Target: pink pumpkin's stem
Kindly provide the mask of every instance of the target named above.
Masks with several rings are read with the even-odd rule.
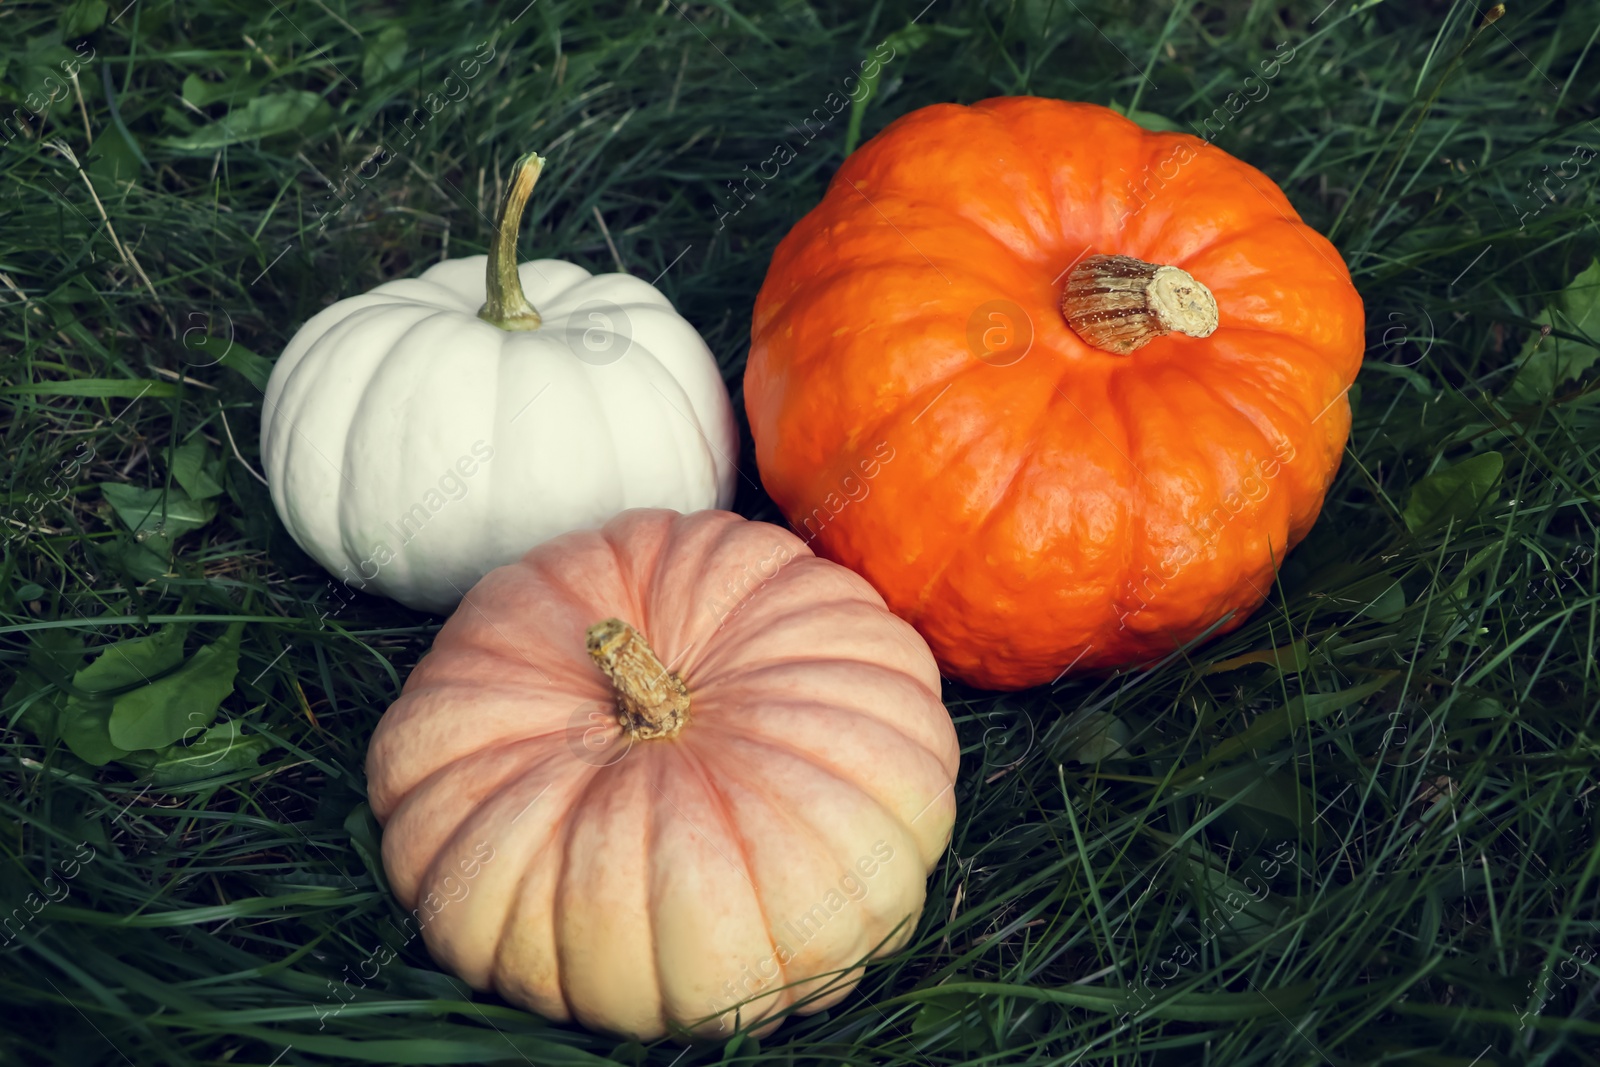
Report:
[[[690,697],[684,681],[662,663],[639,632],[624,620],[610,618],[590,626],[585,634],[588,654],[611,682],[617,698],[618,721],[635,740],[675,736],[688,720]]]

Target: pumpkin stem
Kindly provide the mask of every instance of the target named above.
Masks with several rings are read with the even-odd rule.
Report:
[[[486,301],[477,314],[480,318],[506,330],[524,331],[538,329],[543,321],[535,308],[527,301],[519,277],[516,251],[520,224],[526,203],[546,161],[535,152],[528,152],[514,163],[514,174],[501,203],[490,245],[487,267]]]
[[[1072,272],[1062,295],[1061,309],[1069,325],[1087,344],[1113,354],[1126,356],[1159,336],[1174,332],[1197,338],[1209,337],[1218,326],[1218,307],[1210,289],[1180,268],[1149,263],[1133,257],[1117,255],[1096,255],[1085,258]]]
[[[617,698],[618,721],[635,740],[675,736],[687,721],[690,701],[688,689],[681,678],[664,666],[639,632],[624,620],[610,618],[590,626],[585,634],[588,654],[611,682]]]

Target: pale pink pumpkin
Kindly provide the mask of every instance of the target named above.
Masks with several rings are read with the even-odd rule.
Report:
[[[930,649],[860,576],[814,555],[789,531],[720,511],[633,510],[595,530],[566,533],[483,578],[448,621],[373,735],[367,763],[372,809],[383,824],[383,865],[402,905],[416,910],[434,958],[472,984],[551,1018],[648,1039],[672,1032],[722,1036],[826,989],[795,1010],[810,1013],[837,1002],[858,982],[863,958],[892,951],[908,940],[924,901],[926,878],[950,839],[958,749]]]

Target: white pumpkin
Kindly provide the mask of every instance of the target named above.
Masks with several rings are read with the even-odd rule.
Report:
[[[579,265],[553,259],[515,264],[516,235],[524,206],[545,160],[531,153],[519,159],[497,222],[490,255],[443,261],[413,279],[392,281],[326,308],[298,330],[272,372],[263,406],[261,453],[276,510],[296,542],[323,566],[356,588],[381,593],[413,607],[447,613],[482,576],[564,531],[597,526],[629,507],[665,507],[685,512],[730,505],[734,491],[737,431],[728,394],[711,352],[696,331],[652,285],[627,274],[591,275]]]

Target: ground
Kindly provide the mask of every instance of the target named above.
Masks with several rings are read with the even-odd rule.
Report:
[[[0,662],[4,662],[2,1061],[12,1063],[805,1063],[1542,1064],[1600,1062],[1596,803],[1600,533],[1597,205],[1600,3],[1371,2],[1130,4],[1093,0],[711,3],[439,2],[68,0],[1,7],[0,392],[7,508],[0,557]],[[814,204],[848,149],[923,104],[1026,93],[1114,105],[1144,124],[1197,132],[1264,171],[1340,250],[1367,305],[1368,345],[1344,461],[1316,528],[1284,565],[1269,603],[1233,634],[1185,649],[1154,668],[999,695],[946,686],[963,752],[955,833],[909,947],[868,969],[858,993],[828,1012],[721,1045],[634,1044],[547,1022],[467,990],[394,934],[361,772],[367,737],[440,622],[371,596],[334,597],[328,577],[288,538],[255,474],[263,376],[298,326],[325,305],[449,257],[482,253],[509,163],[530,147],[552,160],[528,215],[521,251],[652,279],[709,341],[738,403],[753,299],[776,241]],[[890,55],[862,108],[842,108],[753,199],[732,190],[872,55]],[[737,511],[779,519],[753,480],[742,479]],[[398,955],[375,979],[351,979],[362,960],[390,941]],[[145,687],[122,662],[179,680]]]

